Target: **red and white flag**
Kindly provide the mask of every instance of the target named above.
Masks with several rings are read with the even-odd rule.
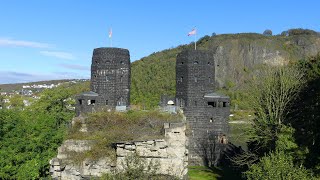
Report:
[[[188,36],[195,35],[196,33],[196,29],[194,28],[193,27],[192,32],[191,30],[188,34]]]
[[[112,38],[112,28],[110,28],[109,33],[109,38]]]

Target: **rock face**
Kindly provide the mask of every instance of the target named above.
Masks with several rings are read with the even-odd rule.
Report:
[[[289,62],[303,59],[309,56],[313,56],[320,52],[320,36],[314,35],[279,36],[264,36],[259,34],[250,34],[243,34],[221,35],[209,38],[208,42],[202,44],[202,48],[215,51],[214,60],[215,58],[216,68],[215,75],[218,87],[226,86],[229,81],[237,84],[243,81],[247,72],[263,64],[276,65],[276,66],[289,64]]]
[[[126,142],[116,143],[116,147],[115,152],[117,156],[116,162],[113,162],[109,159],[107,157],[94,161],[87,159],[80,163],[76,164],[69,160],[67,156],[71,153],[83,153],[90,150],[94,142],[86,140],[66,140],[60,148],[59,146],[57,157],[50,160],[50,171],[52,178],[59,179],[74,180],[100,176],[104,173],[110,173],[123,170],[126,157],[135,153],[147,162],[153,162],[159,165],[157,172],[159,174],[167,174],[175,176],[181,179],[185,178],[187,173],[188,157],[188,152],[186,148],[187,138],[185,134],[186,126],[184,123],[164,123],[165,135],[165,139],[142,141]]]

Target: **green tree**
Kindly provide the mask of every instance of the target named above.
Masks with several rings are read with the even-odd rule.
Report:
[[[16,108],[8,110],[4,109],[0,110],[0,179],[38,179],[49,175],[49,160],[56,155],[57,149],[61,144],[66,133],[66,124],[70,121],[75,112],[67,108],[68,103],[67,99],[87,89],[87,85],[81,84],[66,84],[61,86],[42,92],[40,100],[36,101],[30,106],[22,110]]]
[[[23,109],[24,105],[22,96],[21,95],[17,95],[18,94],[14,95],[14,96],[10,98],[10,105],[14,108]]]
[[[262,69],[252,81],[249,86],[249,94],[248,99],[255,113],[255,117],[252,122],[252,134],[250,141],[260,152],[262,154],[276,148],[276,142],[287,119],[287,117],[290,111],[290,106],[297,97],[301,89],[304,85],[304,81],[303,74],[296,68],[292,66],[287,66],[285,67],[269,67]]]
[[[294,158],[291,156],[287,154],[282,151],[275,151],[271,153],[270,153],[266,156],[262,157],[259,163],[255,164],[252,165],[246,173],[245,171],[245,175],[248,180],[310,180],[315,179],[310,172],[303,167],[298,167],[293,164]]]

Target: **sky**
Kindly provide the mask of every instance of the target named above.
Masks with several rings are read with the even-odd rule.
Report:
[[[214,33],[219,34],[253,32],[260,33],[267,29],[271,29],[275,35],[291,28],[306,28],[320,31],[320,15],[319,10],[320,2],[316,0],[295,1],[291,0],[272,0],[264,1],[244,0],[240,1],[232,0],[120,0],[27,0],[0,0],[0,84],[38,81],[42,80],[90,78],[90,70],[92,54],[94,48],[111,46],[110,40],[108,36],[109,30],[112,29],[112,47],[124,48],[130,50],[131,62],[138,60],[155,52],[193,42],[195,38],[186,36],[195,26],[197,30],[196,39]]]

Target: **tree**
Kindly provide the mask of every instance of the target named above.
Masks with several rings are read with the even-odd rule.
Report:
[[[66,130],[66,125],[71,119],[75,112],[70,110],[66,106],[67,101],[65,100],[80,92],[84,89],[82,84],[77,84],[73,85],[67,84],[42,92],[40,100],[34,102],[34,103],[23,110],[18,108],[0,110],[0,179],[38,179],[49,175],[49,166],[48,161],[56,155],[57,148],[59,147],[63,140]]]
[[[14,96],[10,98],[10,103],[13,108],[23,109],[24,106],[23,99],[21,96],[22,95],[17,95],[18,94],[14,95]]]
[[[233,161],[240,166],[250,167],[250,166],[260,161],[258,160],[266,154],[275,150],[291,151],[298,146],[295,144],[294,131],[290,126],[290,122],[288,116],[291,111],[291,105],[298,96],[300,91],[304,86],[305,79],[304,81],[303,73],[293,66],[278,67],[264,66],[257,72],[248,84],[247,91],[247,98],[250,103],[250,109],[254,110],[255,116],[252,122],[252,126],[249,132],[248,151],[242,153],[234,158]]]
[[[270,36],[272,36],[272,31],[270,29],[266,29],[263,33],[263,35]]]
[[[284,67],[267,67],[261,70],[249,85],[250,89],[248,98],[255,113],[255,117],[252,122],[253,128],[250,141],[264,153],[275,149],[275,144],[288,115],[290,111],[290,106],[297,97],[301,89],[304,85],[304,81],[303,74],[296,68],[292,66],[288,66]]]
[[[292,156],[288,155],[282,151],[274,151],[276,152],[269,153],[269,155],[262,157],[260,162],[251,166],[247,172],[245,172],[245,175],[248,180],[310,180],[315,179],[309,171],[308,171],[303,167],[298,167],[294,165]]]

